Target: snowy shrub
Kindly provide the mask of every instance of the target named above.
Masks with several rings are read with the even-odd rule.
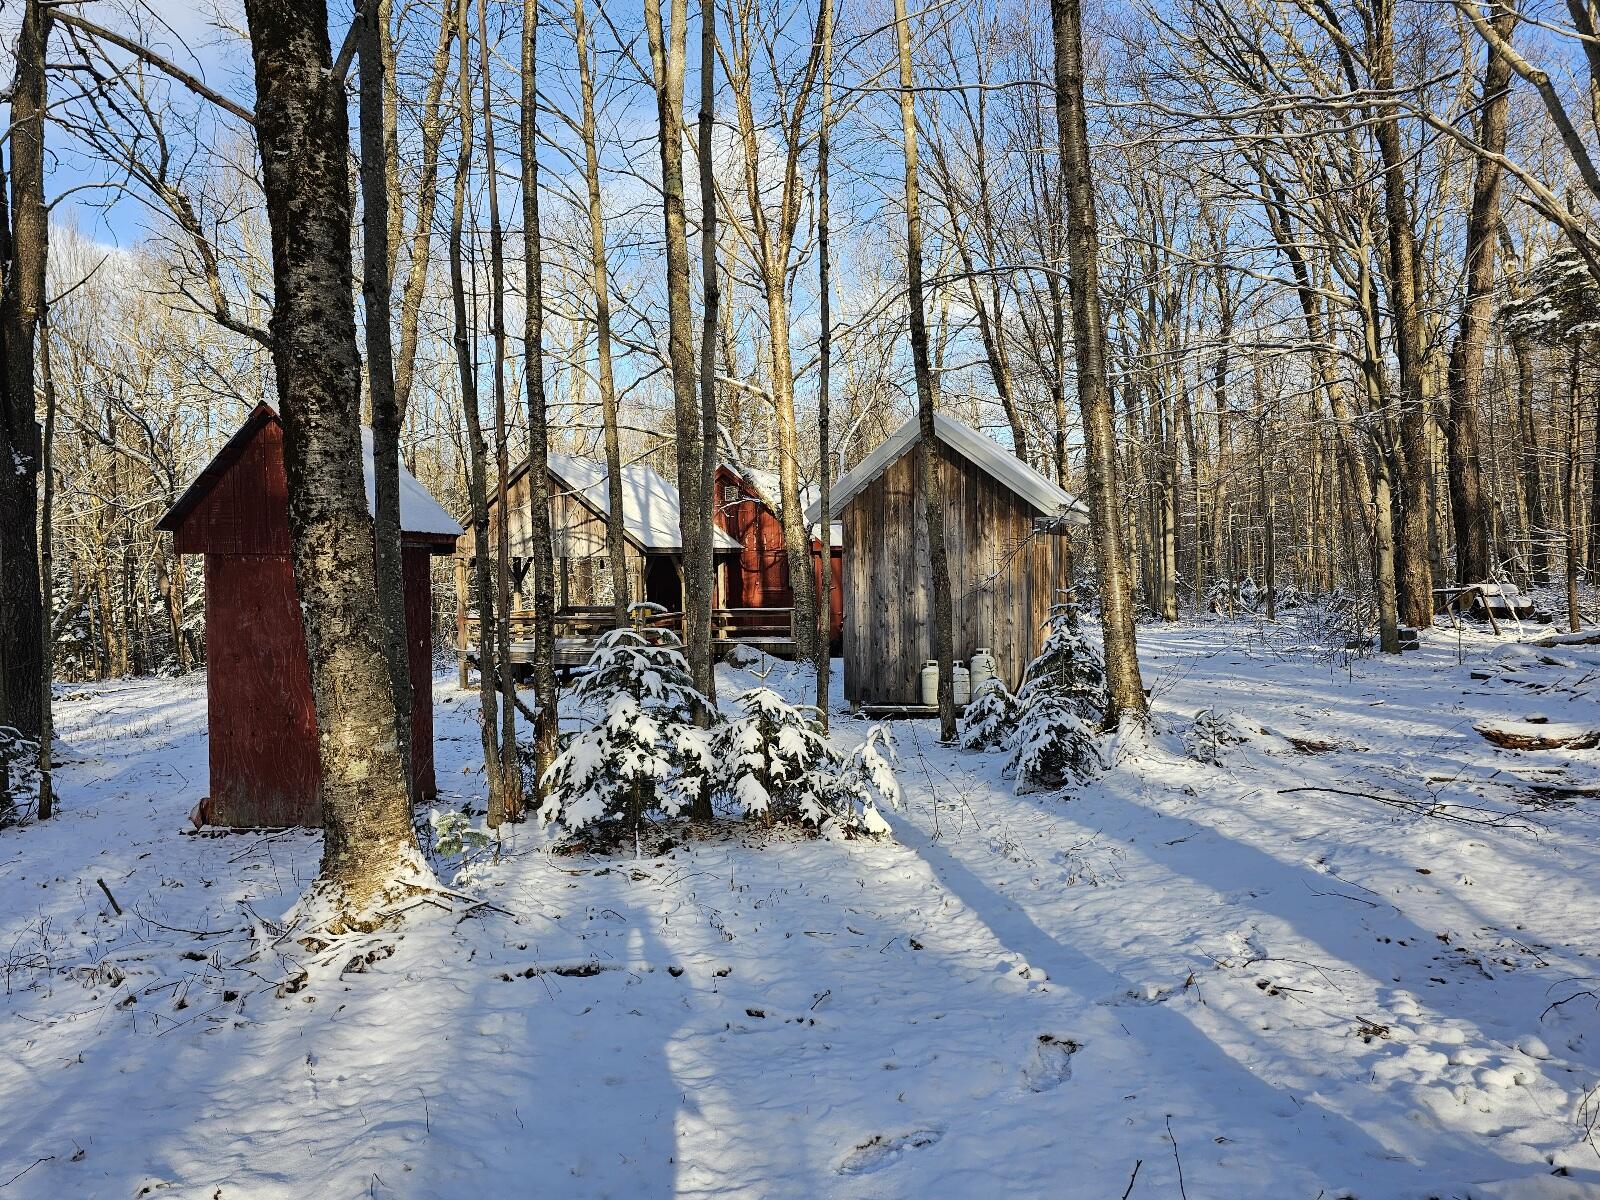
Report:
[[[883,725],[875,725],[869,729],[863,743],[847,756],[839,776],[840,796],[844,803],[839,812],[845,817],[844,831],[858,829],[875,836],[891,833],[890,827],[879,811],[879,804],[895,810],[902,806],[902,793],[892,765],[896,755],[892,737]],[[826,823],[821,832],[834,832]]]
[[[12,727],[0,726],[0,828],[24,819],[34,811],[38,802],[39,782],[38,762],[39,742],[26,737]]]
[[[1104,768],[1098,730],[1106,708],[1104,664],[1100,651],[1084,632],[1076,603],[1071,599],[1052,608],[1044,647],[1026,669],[1023,684],[1015,696],[986,691],[962,728],[963,745],[996,747],[1007,751],[1006,773],[1014,775],[1018,792],[1057,788],[1075,779],[1088,778]]]
[[[637,834],[647,813],[680,814],[708,785],[713,763],[710,732],[695,725],[695,716],[713,711],[705,698],[693,686],[687,664],[674,638],[653,641],[634,629],[615,629],[602,636],[572,691],[587,724],[569,740],[542,779],[546,799],[539,811],[545,822],[559,820],[574,830],[599,822],[620,822],[630,832]]]
[[[999,677],[986,679],[961,715],[958,728],[958,736],[961,747],[971,750],[990,750],[1003,747],[1015,727],[1020,711],[1019,701]]]
[[[1042,689],[1029,697],[1025,686],[1021,715],[1009,743],[1008,771],[1015,776],[1018,793],[1054,789],[1073,781],[1091,777],[1104,768],[1097,729],[1082,717],[1082,706],[1066,693]]]
[[[1046,640],[1037,657],[1030,662],[1024,673],[1024,681],[1017,698],[1026,706],[1030,695],[1046,691],[1068,695],[1077,703],[1083,716],[1097,723],[1106,708],[1104,660],[1100,648],[1085,635],[1076,602],[1070,599],[1053,607],[1047,622]]]
[[[1253,733],[1238,714],[1212,709],[1204,709],[1197,713],[1191,725],[1179,735],[1190,758],[1214,766],[1223,764],[1227,748],[1243,744],[1251,740]]]
[[[456,858],[472,852],[486,849],[493,844],[494,838],[487,830],[475,824],[469,814],[454,810],[434,809],[429,814],[429,822],[432,832],[433,853],[442,858]]]
[[[813,708],[791,704],[769,688],[759,687],[741,694],[733,701],[739,713],[715,730],[713,745],[723,793],[746,818],[807,825],[824,832],[884,832],[888,828],[875,809],[877,798],[897,806],[900,792],[887,761],[875,746],[882,729],[869,731],[865,753],[841,755],[816,721]]]

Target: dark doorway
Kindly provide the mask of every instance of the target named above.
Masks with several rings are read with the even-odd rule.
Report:
[[[675,558],[667,555],[654,554],[647,557],[644,580],[645,588],[645,599],[664,608],[667,612],[678,613],[682,611],[682,587]]]

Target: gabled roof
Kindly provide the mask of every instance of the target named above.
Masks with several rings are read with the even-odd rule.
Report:
[[[264,424],[281,422],[274,406],[262,401],[155,525],[158,530],[174,531],[215,486],[244,452]],[[438,503],[401,462],[400,467],[400,517],[402,533],[431,541],[452,540],[462,533],[462,528]],[[362,428],[363,474],[369,516],[374,508],[374,451],[371,430]]]
[[[1041,517],[1064,518],[1073,524],[1087,524],[1087,506],[989,438],[959,421],[937,414],[934,418],[935,437],[1030,504]],[[836,480],[830,493],[830,517],[838,517],[850,501],[915,446],[919,435],[919,421],[914,415],[862,460],[856,467]],[[820,517],[816,500],[807,508],[807,520],[814,522]]]
[[[748,467],[733,461],[723,461],[722,468],[739,479],[757,494],[763,504],[780,520],[782,512],[780,479],[777,472]],[[815,518],[814,510],[817,491],[814,485],[800,488],[799,503],[801,511],[807,515],[809,536],[815,542],[821,542],[820,524]],[[831,535],[830,544],[836,548],[843,547],[843,528],[840,522],[832,522],[830,526]]]
[[[640,549],[646,551],[678,551],[682,548],[680,495],[677,488],[658,472],[645,465],[636,464],[622,467],[622,499],[624,533]],[[609,483],[607,467],[603,461],[563,454],[550,454],[549,459],[550,472],[566,490],[573,492],[603,520],[609,516]],[[714,548],[718,551],[739,551],[740,544],[720,529],[714,528]]]

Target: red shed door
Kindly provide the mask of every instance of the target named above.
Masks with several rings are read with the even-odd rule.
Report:
[[[209,738],[211,786],[209,821],[218,826],[249,827],[317,826],[321,824],[317,735],[307,656],[290,559],[281,555],[206,555]]]

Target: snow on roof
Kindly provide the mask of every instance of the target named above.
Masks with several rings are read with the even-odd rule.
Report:
[[[660,474],[648,466],[636,464],[622,467],[622,500],[624,532],[644,550],[675,551],[682,548],[680,495],[677,488]],[[566,487],[580,496],[602,516],[608,514],[610,501],[607,468],[605,462],[570,455],[550,454],[549,459],[550,472]],[[723,551],[740,549],[739,543],[720,529],[714,529],[715,549]]]
[[[1087,523],[1087,509],[1084,504],[989,438],[959,421],[937,414],[934,418],[934,433],[939,440],[1004,485],[1035,508],[1042,517],[1064,516],[1074,524]],[[833,485],[830,495],[830,516],[838,517],[846,505],[889,467],[915,446],[919,433],[919,421],[914,415]],[[820,516],[815,498],[807,507],[807,519],[815,523]]]
[[[399,465],[399,504],[401,530],[406,533],[457,538],[463,531],[462,526],[450,516],[401,461]],[[364,486],[370,515],[375,512],[374,477],[374,443],[371,428],[362,428],[362,437]]]
[[[274,405],[262,401],[206,466],[200,471],[170,508],[157,522],[157,529],[174,530],[191,509],[198,504],[241,454],[264,422],[281,420]],[[435,539],[454,539],[463,532],[462,527],[443,509],[429,492],[410,472],[402,461],[399,465],[400,520],[402,532]],[[374,512],[374,449],[370,428],[361,429],[363,458],[363,478],[369,516]]]

